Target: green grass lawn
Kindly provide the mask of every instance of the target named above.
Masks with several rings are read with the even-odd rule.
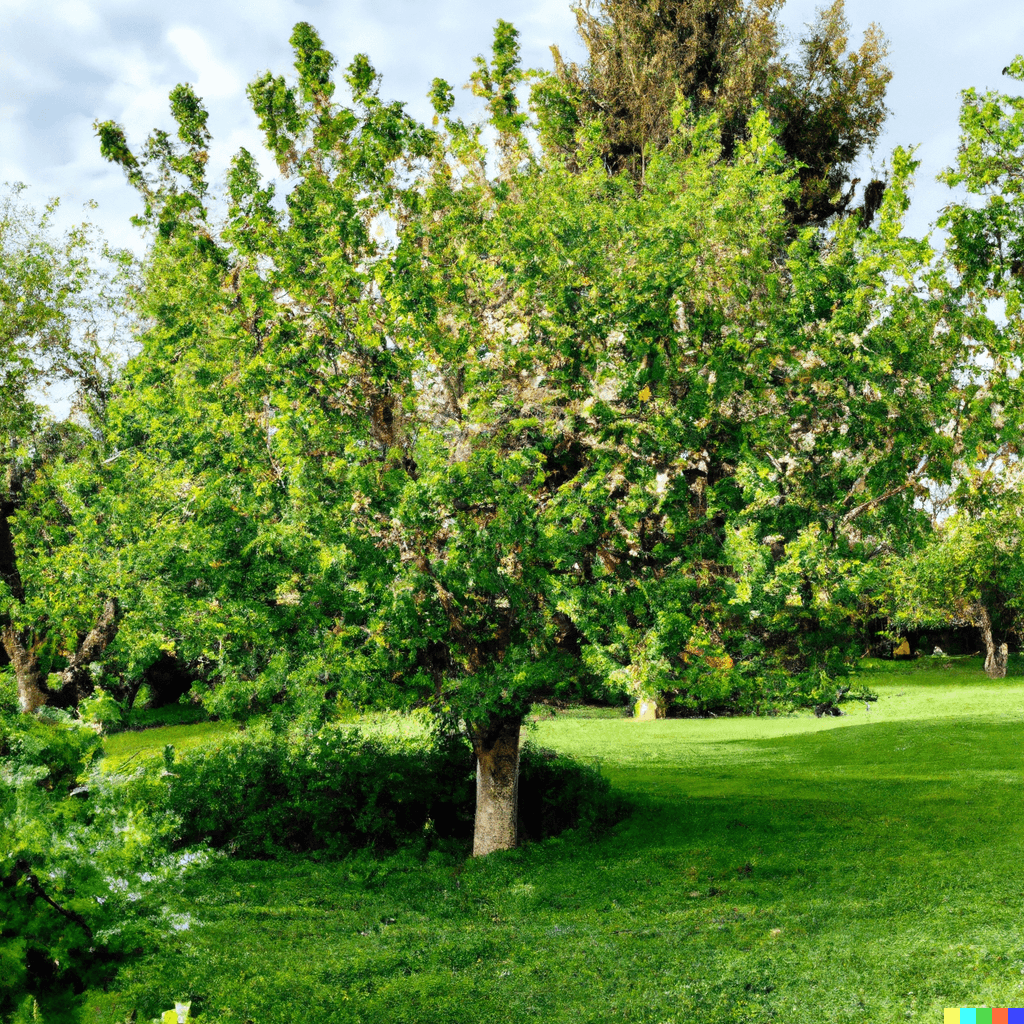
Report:
[[[355,1021],[415,1024],[542,1021],[745,1022],[937,1022],[944,1006],[1024,1006],[1024,792],[1020,780],[1024,738],[1024,672],[1018,662],[1007,681],[988,681],[975,660],[863,668],[879,701],[852,705],[844,718],[817,719],[807,713],[776,718],[656,721],[560,716],[538,723],[532,736],[546,746],[598,759],[611,780],[638,803],[636,814],[598,841],[565,837],[474,862],[352,859],[343,863],[220,861],[182,887],[181,906],[196,922],[157,954],[123,967],[116,991],[92,996],[83,1021],[120,1022],[134,1008],[142,1021],[188,996],[204,1020],[259,1023]]]
[[[103,767],[108,770],[118,770],[132,766],[142,759],[161,755],[166,745],[171,744],[179,751],[203,745],[237,730],[238,726],[232,722],[205,722],[149,728],[141,730],[120,732],[105,738],[103,750],[104,758]]]

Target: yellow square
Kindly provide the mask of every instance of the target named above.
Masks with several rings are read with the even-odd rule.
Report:
[[[945,1008],[943,1024],[960,1024],[960,1008]]]

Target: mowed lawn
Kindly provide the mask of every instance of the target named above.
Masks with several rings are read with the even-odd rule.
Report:
[[[942,663],[864,667],[878,703],[849,705],[846,717],[820,720],[806,714],[775,718],[658,721],[560,716],[535,726],[535,742],[599,761],[615,785],[636,800],[636,813],[603,838],[582,841],[572,835],[478,861],[355,858],[342,863],[221,861],[185,884],[179,900],[196,922],[154,955],[123,967],[116,992],[91,995],[83,1020],[113,1022],[135,1009],[141,1021],[189,996],[200,1020],[263,1024],[330,1021],[459,1024],[531,1021],[756,1022],[937,1022],[946,1006],[1024,1006],[1024,672],[1018,660],[1005,681],[988,681],[978,662]]]

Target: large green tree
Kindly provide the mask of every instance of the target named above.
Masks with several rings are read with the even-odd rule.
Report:
[[[269,145],[290,181],[282,214],[243,152],[230,173],[230,216],[216,239],[204,213],[205,112],[186,88],[172,96],[180,145],[158,133],[139,162],[113,124],[99,126],[106,154],[120,161],[145,196],[154,228],[149,307],[156,322],[121,406],[123,443],[161,463],[157,478],[178,467],[196,504],[221,512],[203,528],[248,538],[232,562],[259,547],[271,572],[292,581],[271,594],[240,590],[209,601],[210,570],[194,579],[217,619],[264,606],[280,637],[287,619],[302,637],[289,648],[328,675],[323,685],[379,701],[433,700],[466,722],[479,763],[477,853],[514,844],[519,725],[531,702],[579,673],[580,632],[564,592],[568,580],[614,573],[619,548],[628,560],[642,493],[662,505],[656,477],[688,441],[672,434],[719,402],[703,367],[661,336],[677,315],[675,293],[684,280],[709,316],[745,335],[761,300],[771,303],[788,180],[763,117],[735,163],[723,162],[714,126],[681,126],[678,145],[641,196],[595,159],[583,175],[532,156],[514,89],[521,76],[515,31],[499,22],[492,60],[479,60],[473,80],[497,135],[498,176],[488,175],[483,128],[451,118],[452,91],[441,81],[432,90],[440,128],[431,132],[376,96],[377,78],[364,58],[355,59],[347,74],[353,107],[333,102],[332,59],[308,25],[295,30],[297,85],[266,75],[249,88]],[[238,680],[239,690],[293,686],[312,671],[275,662]],[[223,549],[214,541],[182,555],[189,562]],[[671,487],[673,501],[690,504],[682,476]],[[683,248],[666,278],[665,253]],[[675,546],[662,544],[658,559],[678,558]],[[722,213],[706,224],[703,211],[716,202]]]
[[[435,126],[427,128],[378,95],[379,79],[362,55],[347,68],[348,104],[335,99],[334,59],[308,24],[294,29],[296,81],[265,73],[248,92],[282,176],[282,192],[261,181],[251,154],[239,152],[228,178],[228,217],[214,224],[204,174],[209,143],[205,109],[187,86],[171,93],[178,138],[157,131],[137,156],[115,123],[98,125],[103,149],[141,193],[151,236],[143,310],[152,323],[113,414],[134,478],[158,482],[137,495],[142,538],[131,557],[148,567],[153,630],[212,665],[213,699],[245,708],[292,707],[304,692],[398,705],[428,701],[466,724],[478,763],[477,854],[514,845],[519,726],[532,703],[587,673],[629,690],[761,686],[768,668],[835,674],[834,637],[815,638],[818,624],[841,621],[858,597],[850,581],[889,541],[915,528],[914,493],[924,476],[948,479],[957,445],[983,443],[993,419],[963,411],[968,335],[997,350],[1003,339],[949,281],[927,244],[901,236],[913,160],[899,151],[876,229],[856,219],[794,235],[789,206],[801,188],[763,110],[727,153],[718,116],[677,106],[670,140],[652,155],[640,189],[628,174],[608,174],[599,124],[580,125],[574,161],[533,146],[538,128],[516,98],[522,73],[515,29],[499,21],[490,59],[478,58],[470,83],[487,108],[481,124],[456,119],[449,85],[434,81]],[[945,426],[959,409],[955,437]]]

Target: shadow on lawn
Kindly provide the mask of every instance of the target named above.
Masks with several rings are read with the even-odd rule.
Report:
[[[734,742],[742,761],[695,768],[621,769],[616,780],[638,800],[638,808],[619,834],[602,845],[603,877],[621,900],[636,890],[637,858],[650,885],[664,891],[657,901],[664,909],[694,897],[721,894],[731,902],[817,905],[821,921],[841,919],[838,936],[860,918],[886,919],[891,930],[929,928],[937,935],[962,932],[961,916],[984,917],[986,907],[996,911],[994,922],[1007,916],[1004,907],[1024,896],[1018,865],[1024,857],[1024,801],[1019,776],[1021,724],[980,719],[880,723],[766,740]],[[752,746],[763,755],[751,765],[746,760]],[[896,939],[895,933],[872,938],[883,944]],[[634,867],[621,866],[631,853]]]

